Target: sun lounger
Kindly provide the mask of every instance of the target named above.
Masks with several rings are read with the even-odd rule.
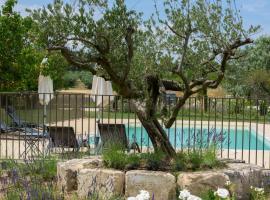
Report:
[[[11,106],[8,106],[5,108],[6,112],[11,119],[12,121],[12,126],[22,128],[28,127],[30,128],[43,127],[36,124],[27,122],[26,121],[21,119],[17,114],[15,108]]]
[[[98,127],[100,134],[101,142],[101,146],[102,148],[110,145],[118,145],[128,150],[129,151],[132,149],[134,149],[138,151],[139,152],[141,151],[137,142],[134,142],[130,144],[128,141],[124,124],[110,124],[98,123]]]

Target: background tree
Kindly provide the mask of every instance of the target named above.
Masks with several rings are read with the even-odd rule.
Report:
[[[0,75],[0,91],[36,91],[38,86],[38,78],[40,71],[40,64],[42,60],[46,55],[46,51],[39,48],[38,43],[32,43],[30,39],[34,36],[32,30],[34,29],[35,25],[33,21],[30,17],[23,17],[13,9],[17,2],[16,0],[7,0],[0,10]],[[46,72],[48,74],[52,77],[56,89],[63,87],[63,74],[68,65],[65,59],[53,52],[49,57],[50,64]]]
[[[13,11],[13,8],[16,2],[15,0],[8,0],[2,7],[0,11],[0,33],[1,37],[0,42],[0,74],[1,72],[0,81],[0,88],[3,90],[12,87],[16,84],[15,81],[18,77],[17,71],[19,68],[16,62],[16,60],[20,55],[24,44],[23,39],[24,35],[26,34],[28,23],[21,18],[19,14]]]
[[[111,80],[118,93],[124,97],[131,99],[132,108],[136,113],[150,138],[155,150],[161,150],[171,158],[176,152],[170,143],[165,131],[157,118],[157,104],[160,94],[166,90],[183,91],[183,96],[178,99],[174,108],[170,110],[163,109],[162,117],[168,129],[175,121],[179,111],[189,97],[207,88],[215,88],[220,84],[224,77],[227,65],[230,60],[238,58],[238,49],[243,46],[253,41],[247,36],[256,31],[256,27],[246,31],[242,27],[242,21],[237,12],[231,9],[230,0],[225,4],[220,0],[213,1],[199,0],[195,1],[187,0],[164,0],[164,18],[160,18],[158,13],[150,22],[143,22],[140,14],[133,10],[128,10],[123,0],[116,0],[112,6],[108,6],[105,0],[80,0],[65,4],[60,0],[55,0],[53,4],[49,4],[46,8],[32,11],[32,19],[38,23],[38,38],[49,51],[59,51],[70,64],[90,71]]]
[[[256,98],[262,98],[269,97],[270,93],[270,53],[269,55],[270,49],[270,37],[263,36],[257,39],[254,43],[254,45],[248,47],[242,50],[241,54],[244,56],[236,62],[231,63],[227,71],[228,79],[224,82],[224,86],[229,92],[235,96],[251,97]]]

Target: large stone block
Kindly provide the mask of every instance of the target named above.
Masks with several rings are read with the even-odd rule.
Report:
[[[77,190],[77,175],[79,170],[86,168],[97,168],[102,167],[102,161],[100,157],[90,157],[92,158],[76,159],[71,160],[64,162],[58,162],[57,167],[58,187],[63,191],[68,192],[72,191]]]
[[[229,164],[228,163],[228,168],[223,170],[224,174],[228,176],[231,182],[234,184],[235,188],[235,192],[239,200],[243,199],[248,199],[249,194],[250,190],[250,186],[257,187],[262,187],[262,179],[263,181],[262,174],[262,168],[258,166],[249,164],[233,163]]]
[[[179,175],[177,179],[177,183],[181,190],[182,189],[188,189],[192,194],[200,196],[201,195],[206,192],[210,190],[214,190],[214,191],[219,187],[223,188],[226,184],[226,183],[229,179],[229,177],[223,173],[221,172],[206,171],[203,171],[199,172],[184,172]]]
[[[77,193],[80,198],[91,197],[95,195],[99,195],[98,199],[108,199],[114,195],[124,195],[125,174],[124,172],[115,170],[105,169],[83,169],[79,171],[78,176],[78,188]]]
[[[262,168],[257,166],[248,164],[240,163],[229,163],[227,168],[220,170],[205,171],[195,172],[184,172],[179,175],[177,181],[178,186],[182,189],[188,189],[192,194],[196,195],[200,195],[204,192],[206,192],[210,189],[215,190],[219,187],[225,187],[226,181],[229,180],[233,184],[234,192],[239,200],[243,200],[248,199],[249,194],[250,190],[250,186],[258,187],[262,187],[263,183]]]
[[[125,189],[125,195],[126,197],[135,196],[139,194],[140,190],[145,190],[149,192],[152,200],[153,195],[155,200],[175,200],[176,198],[176,179],[172,174],[164,172],[145,171],[143,170],[133,170],[135,171],[130,171],[126,173],[125,184],[126,184]]]
[[[270,191],[270,170],[266,170],[266,169],[262,171],[262,186],[266,191],[268,194]]]

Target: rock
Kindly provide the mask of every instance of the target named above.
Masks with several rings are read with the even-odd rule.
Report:
[[[270,191],[270,170],[266,170],[266,169],[262,171],[262,186],[265,190],[268,194]]]
[[[224,169],[223,172],[227,175],[234,186],[235,187],[234,192],[236,193],[237,199],[241,200],[242,199],[248,199],[249,194],[250,190],[250,186],[258,187],[262,187],[262,168],[258,166],[249,164],[231,163],[233,164],[228,164],[228,169]]]
[[[181,190],[182,189],[187,189],[193,194],[199,196],[204,195],[202,194],[208,191],[211,190],[215,191],[218,187],[224,188],[225,185],[229,178],[228,176],[221,172],[205,171],[201,171],[199,172],[184,172],[179,174],[177,179],[177,183]]]
[[[79,170],[86,168],[98,168],[102,167],[102,161],[100,157],[91,157],[93,158],[75,159],[64,162],[58,162],[57,167],[58,187],[63,191],[68,192],[72,191],[77,190],[77,174]]]
[[[123,195],[124,191],[125,177],[125,173],[121,171],[106,169],[83,169],[79,171],[78,176],[78,188],[77,193],[80,198],[93,197],[93,195],[97,195],[100,197],[97,199],[108,199],[112,197],[114,195]]]
[[[249,194],[250,190],[250,186],[258,187],[262,187],[262,179],[263,181],[262,172],[262,168],[258,166],[248,164],[240,163],[228,163],[227,168],[219,170],[214,171],[214,170],[210,171],[190,172],[183,172],[178,176],[177,181],[178,186],[182,189],[188,189],[192,194],[200,196],[203,192],[207,192],[207,190],[211,189],[215,191],[218,187],[225,187],[226,180],[229,180],[232,184],[233,191],[236,195],[239,200],[243,199],[248,199]],[[264,180],[267,181],[267,179]]]
[[[176,182],[175,178],[172,174],[164,172],[145,171],[143,170],[133,170],[135,171],[130,171],[126,173],[125,182],[126,183],[125,190],[125,195],[126,197],[135,196],[139,194],[140,190],[145,190],[149,192],[151,196],[150,195],[150,199],[152,199],[153,195],[155,200],[175,200],[176,198]]]

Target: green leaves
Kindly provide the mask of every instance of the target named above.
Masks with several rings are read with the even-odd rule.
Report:
[[[270,69],[270,37],[260,37],[255,41],[254,45],[253,45],[241,50],[240,53],[244,56],[237,62],[233,62],[230,66],[227,74],[228,78],[224,85],[228,91],[237,96],[250,96],[252,93],[252,96],[258,98],[267,97],[269,92],[264,89],[270,88],[270,81],[269,77]]]
[[[37,25],[36,33],[39,42],[50,51],[60,51],[69,63],[79,68],[88,69],[93,73],[111,79],[119,94],[127,98],[140,97],[146,101],[149,90],[145,77],[153,75],[158,77],[160,83],[162,79],[176,80],[186,91],[185,99],[207,87],[215,88],[222,82],[228,61],[237,58],[240,47],[252,41],[247,37],[258,29],[252,28],[246,31],[243,27],[243,23],[238,11],[234,9],[231,0],[225,2],[221,0],[210,1],[202,0],[165,0],[163,15],[157,10],[150,20],[143,20],[141,13],[128,9],[124,0],[115,0],[109,7],[106,1],[96,0],[79,0],[72,3],[65,3],[61,0],[56,0],[43,9],[31,11],[31,16]]]
[[[27,28],[24,23],[24,21],[19,14],[13,11],[13,8],[16,2],[13,0],[9,0],[2,6],[2,10],[0,10],[0,71],[1,75],[0,80],[0,90],[11,87],[15,84],[15,80],[19,77],[17,72],[20,66],[16,63],[17,59],[21,54],[22,49],[25,42],[24,36],[27,32]]]

